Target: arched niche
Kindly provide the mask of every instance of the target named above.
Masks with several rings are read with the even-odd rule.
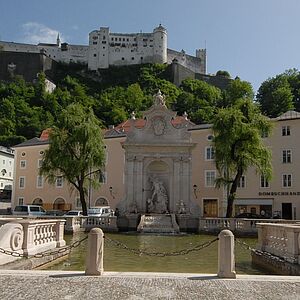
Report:
[[[56,210],[64,210],[65,204],[65,200],[62,198],[56,198],[53,204],[53,209]]]
[[[109,204],[107,199],[103,197],[98,198],[95,202],[95,206],[108,206]]]
[[[33,205],[37,205],[42,206],[43,204],[43,200],[40,198],[35,198],[32,203]]]

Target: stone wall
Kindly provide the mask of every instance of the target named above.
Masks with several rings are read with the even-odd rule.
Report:
[[[39,53],[10,52],[0,51],[0,80],[4,80],[7,81],[11,80],[14,76],[19,75],[23,76],[24,80],[28,82],[32,82],[36,79],[39,72],[44,72],[48,78],[52,78],[57,64],[55,61],[43,54]]]
[[[222,90],[226,89],[228,85],[232,80],[232,79],[221,76],[211,75],[196,73],[189,68],[188,68],[180,63],[176,58],[172,63],[171,65],[172,75],[172,80],[175,85],[180,86],[180,85],[183,80],[188,78],[193,79],[197,79],[205,82],[218,88]]]
[[[299,276],[300,274],[300,265],[298,264],[293,264],[279,258],[268,253],[260,253],[253,251],[251,252],[252,262],[253,266],[266,271],[267,273],[281,275],[292,275]]]

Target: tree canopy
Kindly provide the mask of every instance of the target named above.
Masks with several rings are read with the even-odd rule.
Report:
[[[282,114],[289,110],[293,110],[300,111],[300,72],[296,69],[286,70],[285,72],[274,77],[268,79],[262,83],[258,91],[256,98],[261,107],[261,111],[266,115],[270,117],[277,117]]]
[[[59,117],[56,125],[51,128],[49,139],[50,144],[48,149],[44,152],[43,163],[39,173],[45,176],[50,183],[55,183],[59,175],[78,191],[84,215],[87,215],[86,195],[88,195],[88,186],[97,187],[99,184],[99,178],[103,169],[105,158],[105,151],[99,122],[95,116],[91,108],[84,108],[80,103],[69,105],[66,109],[62,110],[61,116]]]

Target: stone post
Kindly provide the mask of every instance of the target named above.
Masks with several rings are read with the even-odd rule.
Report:
[[[56,237],[56,247],[62,247],[66,245],[66,243],[64,239],[64,227],[65,221],[56,221],[55,227]]]
[[[233,233],[229,230],[222,230],[219,235],[218,260],[218,277],[223,278],[236,278],[235,266],[234,247],[234,237]]]
[[[88,235],[88,248],[86,260],[86,266],[85,275],[94,275],[98,276],[103,274],[103,248],[104,244],[103,239],[103,231],[99,228],[93,228]]]

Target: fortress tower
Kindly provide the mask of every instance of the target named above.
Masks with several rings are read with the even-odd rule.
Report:
[[[167,61],[167,30],[160,24],[159,26],[154,29],[153,34],[154,39],[153,52],[153,62],[156,63],[166,63]]]

